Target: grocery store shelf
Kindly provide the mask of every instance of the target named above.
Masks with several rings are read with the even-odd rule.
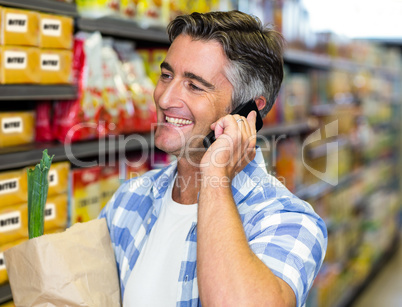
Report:
[[[323,55],[308,51],[298,50],[293,49],[289,49],[285,51],[284,58],[285,62],[307,66],[311,68],[329,69],[329,68],[342,70],[354,72],[359,71],[362,69],[367,69],[373,72],[377,73],[379,72],[396,77],[400,77],[398,71],[390,68],[383,67],[379,67],[362,63],[358,63],[352,60],[341,58],[333,58],[327,55]]]
[[[0,149],[0,170],[20,168],[37,164],[42,157],[43,150],[47,149],[49,154],[54,156],[53,162],[70,160],[74,164],[81,163],[79,159],[93,157],[97,157],[102,158],[109,154],[113,154],[119,152],[139,150],[151,147],[151,134],[133,134],[129,136],[112,137],[105,139],[78,142],[70,145],[66,145],[54,142],[50,143],[38,143],[4,148]],[[85,162],[85,166],[91,166],[90,163],[97,163],[94,161]]]
[[[258,133],[259,135],[266,136],[273,136],[286,135],[284,136],[303,134],[303,133],[308,132],[317,127],[318,121],[317,123],[313,120],[307,120],[301,122],[281,124],[270,127],[263,127]]]
[[[68,3],[60,1],[48,0],[0,0],[0,5],[8,6],[17,8],[28,9],[32,9],[38,11],[63,15],[74,16],[78,16],[77,10],[75,4]]]
[[[306,200],[311,200],[309,201],[315,200],[332,191],[345,187],[359,179],[363,174],[363,169],[360,169],[350,173],[339,179],[338,183],[335,187],[329,183],[322,181],[316,183],[308,186],[300,188],[295,194],[300,198]]]
[[[111,17],[109,16],[98,18],[88,18],[84,17],[78,18],[77,23],[78,29],[86,31],[98,31],[102,33],[102,34],[116,36],[133,39],[141,40],[145,40],[151,42],[165,43],[168,44],[169,40],[165,29],[161,28],[141,28],[138,24],[133,21]]]
[[[388,248],[383,253],[374,263],[367,277],[363,281],[363,282],[357,285],[348,288],[341,297],[335,305],[335,307],[351,307],[356,300],[359,295],[364,291],[370,283],[381,270],[390,259],[395,255],[398,250],[400,246],[400,236],[399,232],[395,232],[394,236],[391,240]]]
[[[327,146],[330,139],[325,139],[325,143],[319,145],[312,148],[308,149],[307,154],[310,159],[315,159],[327,156],[327,155],[335,152],[331,151],[333,152],[328,152],[328,148]],[[335,151],[338,152],[338,150],[351,146],[351,143],[349,139],[345,137],[341,136],[332,140],[331,139],[331,143],[336,143],[336,147]]]
[[[5,303],[12,300],[12,295],[10,285],[7,283],[5,284],[0,285],[0,304]]]
[[[336,105],[332,103],[330,104],[323,104],[311,106],[310,111],[311,114],[315,116],[329,116],[334,114],[336,106]]]
[[[0,101],[21,100],[64,100],[75,99],[77,95],[77,90],[76,86],[70,85],[34,85],[18,84],[16,85],[0,85]]]
[[[327,56],[316,54],[315,53],[298,50],[287,49],[285,52],[284,57],[285,62],[289,62],[291,63],[304,65],[312,67],[325,69],[330,67],[331,63],[331,59]]]

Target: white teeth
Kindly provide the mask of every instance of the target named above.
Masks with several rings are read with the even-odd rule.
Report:
[[[173,118],[166,116],[165,117],[165,118],[167,122],[176,126],[179,126],[188,125],[192,123],[192,121],[190,120],[183,119]]]

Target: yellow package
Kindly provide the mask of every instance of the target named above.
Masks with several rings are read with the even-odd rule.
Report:
[[[38,46],[39,44],[39,13],[33,11],[23,10],[11,8],[2,8],[1,13],[1,45]]]
[[[27,204],[23,204],[0,208],[0,246],[20,239],[28,238]]]
[[[45,205],[44,224],[44,230],[47,234],[51,229],[57,229],[66,228],[67,224],[68,202],[68,197],[66,192],[65,194],[61,194],[56,196],[48,197]]]
[[[152,50],[152,61],[150,67],[150,74],[149,76],[155,84],[157,83],[160,75],[160,67],[161,63],[165,60],[167,53],[167,49],[165,48],[160,48],[162,49],[157,48]]]
[[[150,65],[152,61],[151,60],[152,58],[151,49],[136,49],[135,51],[138,53],[142,60],[144,65],[145,69],[147,75],[150,76],[151,72],[151,65]],[[159,70],[159,75],[160,73],[160,68]]]
[[[69,17],[47,14],[40,13],[40,42],[39,44],[41,48],[72,49],[73,43],[73,19]]]
[[[120,185],[119,173],[119,169],[118,165],[115,167],[103,167],[101,173],[100,188],[101,194],[101,198],[100,200],[101,204],[101,208],[103,208],[111,198],[115,192],[116,192]]]
[[[101,171],[100,167],[91,167],[93,168],[76,169],[72,171],[72,190],[71,207],[69,208],[70,218],[70,223],[73,224],[77,222],[86,222],[96,218],[99,214],[101,209],[100,206],[100,181]]]
[[[49,187],[48,192],[48,196],[53,196],[59,194],[66,193],[68,188],[68,179],[70,168],[70,163],[68,162],[60,162],[58,163],[53,163],[50,168],[48,177]]]
[[[13,205],[22,203],[27,201],[27,174],[22,170],[18,171],[0,172],[0,211],[3,207],[7,207]]]
[[[20,244],[27,240],[28,239],[24,239],[16,241],[0,246],[0,285],[8,281],[8,277],[4,260],[4,252],[9,249]],[[13,303],[12,305],[8,305],[10,306],[14,306]],[[0,306],[4,306],[2,305],[0,305]]]
[[[15,305],[13,301],[12,301],[5,303],[1,305],[0,306],[1,307],[15,307]]]
[[[137,0],[120,0],[120,13],[124,16],[130,19],[132,19],[136,17],[137,13]]]
[[[55,228],[47,230],[45,228],[44,234],[52,234],[61,233],[65,231],[66,229],[66,227],[62,227],[64,228]]]
[[[35,123],[35,119],[34,112],[8,112],[0,113],[0,147],[4,147],[17,145],[30,143],[34,141]]]
[[[34,47],[1,46],[0,49],[0,83],[5,84],[39,83],[40,79],[39,60],[39,49]]]
[[[45,49],[40,50],[40,84],[70,84],[72,81],[72,51],[67,50]]]

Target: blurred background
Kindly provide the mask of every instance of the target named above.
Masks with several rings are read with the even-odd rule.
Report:
[[[211,0],[207,1],[165,0],[89,0],[64,1],[40,0],[0,0],[0,259],[0,306],[13,306],[12,299],[2,252],[27,239],[27,193],[26,170],[39,161],[45,148],[55,157],[49,176],[49,194],[46,206],[45,233],[58,232],[75,223],[88,221],[96,217],[122,181],[139,175],[150,169],[163,167],[172,161],[172,157],[155,149],[152,142],[152,125],[156,120],[152,93],[160,73],[159,66],[166,54],[169,43],[165,30],[167,23],[176,16],[183,13],[238,9],[256,16],[282,33],[287,41],[285,56],[285,78],[276,104],[265,119],[257,140],[267,160],[267,170],[301,198],[309,202],[325,221],[329,232],[328,248],[325,261],[310,292],[306,306],[402,306],[402,254],[400,250],[401,196],[400,188],[402,137],[401,111],[402,59],[402,0],[367,1],[357,0]]]

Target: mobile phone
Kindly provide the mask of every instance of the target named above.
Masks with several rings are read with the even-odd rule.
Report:
[[[230,114],[238,114],[242,116],[247,117],[250,112],[254,110],[257,114],[256,121],[256,131],[258,131],[262,128],[263,124],[262,118],[261,117],[257,106],[254,100],[251,100],[247,102],[247,103],[239,105],[238,107],[233,110]],[[214,131],[212,131],[204,138],[203,143],[204,147],[207,148],[216,140]]]

